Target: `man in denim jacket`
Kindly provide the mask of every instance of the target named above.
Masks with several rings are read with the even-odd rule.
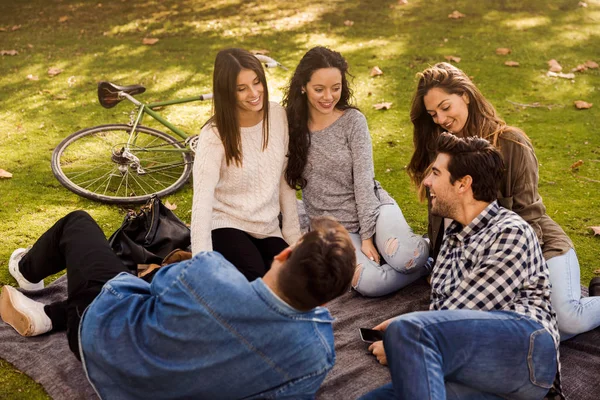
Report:
[[[60,220],[27,251],[9,261],[11,272],[23,287],[67,267],[69,297],[65,303],[46,305],[31,300],[11,286],[4,286],[0,301],[1,318],[24,336],[34,336],[54,330],[66,329],[70,348],[82,362],[89,380],[100,397],[105,399],[164,398],[230,399],[247,398],[312,398],[335,361],[333,341],[332,318],[327,310],[319,306],[342,294],[348,288],[355,266],[354,250],[346,230],[334,220],[326,218],[315,220],[311,230],[297,244],[276,256],[271,268],[263,278],[250,282],[217,252],[201,252],[191,259],[161,268],[149,283],[130,274],[110,249],[101,230],[88,214],[79,210]]]

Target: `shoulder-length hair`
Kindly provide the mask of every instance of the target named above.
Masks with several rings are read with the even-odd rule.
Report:
[[[305,91],[305,87],[316,70],[324,68],[336,68],[340,71],[342,78],[342,86],[340,98],[335,107],[340,110],[356,107],[351,104],[352,92],[348,83],[348,76],[352,77],[348,71],[348,64],[340,53],[321,46],[317,46],[311,49],[303,56],[294,73],[286,90],[282,103],[286,110],[289,128],[288,164],[285,173],[286,182],[293,188],[300,189],[306,186],[306,179],[302,177],[306,163],[311,140],[308,126],[309,106]]]
[[[412,101],[410,115],[413,126],[413,141],[415,149],[407,169],[413,183],[419,187],[426,176],[425,172],[432,161],[431,157],[435,154],[435,146],[438,136],[445,130],[433,122],[432,117],[428,114],[424,104],[424,97],[432,88],[439,88],[449,94],[455,94],[461,96],[466,94],[470,100],[468,106],[468,118],[461,133],[462,137],[478,137],[486,139],[495,146],[498,146],[498,138],[507,128],[506,123],[498,115],[491,103],[485,98],[467,75],[459,69],[448,63],[442,62],[431,67],[416,75],[419,79],[416,91]]]
[[[246,50],[237,48],[228,48],[220,51],[216,56],[213,75],[213,114],[207,123],[216,126],[225,150],[225,156],[227,165],[234,162],[237,166],[241,166],[243,157],[240,125],[238,116],[237,95],[237,77],[244,68],[255,72],[264,89],[263,96],[263,140],[262,147],[263,151],[267,148],[269,132],[269,102],[267,84],[263,66],[257,58]]]

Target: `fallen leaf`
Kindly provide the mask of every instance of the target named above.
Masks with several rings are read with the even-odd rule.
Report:
[[[577,161],[570,166],[570,169],[573,170],[578,168],[582,165],[584,164],[583,160],[579,160]]]
[[[16,50],[0,50],[0,55],[4,56],[5,55],[14,56],[18,54],[18,51]]]
[[[467,16],[463,14],[456,10],[450,14],[449,13],[448,18],[453,19],[458,19],[466,17]]]
[[[28,44],[27,47],[31,49],[34,47],[32,44]]]
[[[2,27],[0,27],[0,32],[5,32],[8,30],[6,28]]]
[[[510,67],[517,67],[519,66],[519,62],[513,61],[507,61],[503,64]]]
[[[15,31],[20,29],[22,25],[14,25],[11,29],[11,31]]]
[[[579,65],[571,70],[573,72],[582,72],[588,69],[588,67],[584,64],[579,64]]]
[[[345,26],[352,26],[354,25],[354,21],[350,20],[345,20],[344,23]]]
[[[574,79],[575,77],[576,76],[572,73],[564,73],[560,72],[556,73],[556,72],[549,71],[545,74],[549,77],[557,77],[567,79]]]
[[[67,96],[65,95],[55,95],[51,98],[54,100],[67,100]]]
[[[67,21],[70,18],[67,16],[61,16],[58,21],[59,23],[63,23]]]
[[[600,226],[590,226],[594,233],[594,235],[600,235]],[[600,273],[600,270],[597,270],[593,272],[596,273]]]
[[[37,76],[31,75],[33,74],[29,74],[25,77],[29,80],[34,81],[38,81],[39,79],[39,77]]]
[[[52,67],[48,69],[48,72],[47,72],[49,76],[55,76],[63,72],[63,70],[59,68],[53,67]]]
[[[0,169],[0,178],[12,178],[13,175],[9,172],[3,169]]]
[[[582,1],[581,0],[578,4],[579,7],[587,8],[588,6],[588,4],[586,2]]]
[[[265,49],[253,49],[255,50],[250,50],[251,53],[257,55],[266,55],[270,53],[270,51]]]
[[[590,103],[580,100],[576,101],[574,101],[575,107],[578,109],[588,109],[592,107],[594,103]]]
[[[156,44],[159,40],[158,38],[143,38],[142,44],[147,45],[152,45]]]
[[[591,60],[588,60],[583,64],[587,67],[591,69],[594,69],[599,68],[599,64]]]
[[[69,87],[73,87],[75,85],[76,81],[76,77],[74,76],[70,76],[67,81],[67,82],[69,86]]]
[[[177,205],[175,203],[171,204],[167,199],[165,203],[166,204],[164,204],[166,208],[172,211],[176,210],[177,209]]]
[[[558,62],[557,60],[553,59],[552,59],[548,61],[549,70],[552,72],[558,72],[562,71],[562,67]]]
[[[378,76],[383,74],[382,70],[377,66],[374,66],[371,71],[370,74],[371,77]]]
[[[373,107],[377,110],[386,110],[390,109],[393,103],[391,102],[381,102],[383,103],[374,104]]]
[[[449,56],[444,56],[445,59],[452,62],[460,63],[461,59],[462,58],[454,56],[450,55],[447,55]]]
[[[398,5],[404,5],[408,4],[408,0],[399,0],[398,3]]]
[[[496,54],[499,55],[507,55],[511,53],[511,49],[507,48],[497,48],[496,50]]]

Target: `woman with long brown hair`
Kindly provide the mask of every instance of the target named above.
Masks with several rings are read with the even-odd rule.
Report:
[[[356,252],[357,266],[352,285],[359,293],[369,296],[380,296],[397,290],[411,283],[428,272],[425,265],[428,258],[427,244],[423,238],[413,233],[397,204],[375,179],[370,134],[365,117],[351,102],[352,92],[348,83],[348,64],[340,53],[321,46],[311,49],[304,55],[294,73],[283,101],[287,114],[290,132],[289,161],[286,174],[288,184],[302,190],[303,198],[307,213],[310,218],[326,215],[334,216],[350,233]]]
[[[448,63],[439,63],[419,73],[419,81],[412,103],[411,118],[414,128],[413,138],[415,150],[408,167],[408,172],[417,188],[422,184],[434,153],[434,146],[440,133],[446,131],[460,137],[476,136],[486,139],[501,150],[506,166],[506,171],[502,180],[498,197],[499,204],[517,213],[532,226],[538,237],[549,268],[552,287],[552,305],[556,312],[562,341],[600,325],[600,297],[581,298],[579,263],[571,241],[561,227],[546,214],[546,209],[538,192],[538,162],[531,142],[522,130],[508,125],[498,116],[494,108],[464,72]],[[430,214],[428,232],[434,258],[438,255],[444,233],[444,220]]]
[[[213,115],[204,126],[199,137],[193,171],[192,246],[192,253],[214,250],[219,252],[250,280],[263,276],[269,268],[274,256],[299,239],[300,232],[295,192],[285,181],[286,154],[289,140],[287,121],[284,109],[276,103],[269,102],[267,84],[263,67],[259,60],[246,50],[233,48],[220,51],[216,57],[213,78]],[[279,217],[282,213],[282,224],[280,229]]]

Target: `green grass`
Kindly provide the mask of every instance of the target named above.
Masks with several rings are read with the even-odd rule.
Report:
[[[458,66],[470,75],[508,123],[522,128],[533,140],[540,163],[540,190],[550,216],[562,225],[575,243],[581,265],[581,283],[586,284],[600,265],[597,260],[599,241],[588,227],[600,223],[600,69],[577,73],[574,81],[546,77],[547,61],[555,57],[567,71],[590,59],[600,62],[600,0],[588,0],[588,8],[577,7],[577,1],[511,0],[468,1],[410,0],[408,5],[399,5],[396,0],[278,1],[213,0],[113,1],[50,0],[0,1],[0,50],[18,50],[18,56],[0,56],[0,167],[15,174],[12,179],[0,179],[0,284],[16,284],[7,272],[7,261],[13,249],[29,245],[61,216],[79,208],[91,213],[108,235],[120,225],[124,209],[83,200],[62,187],[51,174],[50,161],[52,150],[64,136],[82,128],[107,123],[126,122],[130,108],[124,103],[108,111],[99,106],[96,96],[96,82],[107,79],[122,84],[142,83],[148,91],[140,97],[147,102],[210,92],[213,59],[219,49],[231,46],[270,50],[270,54],[291,69],[268,72],[271,97],[278,101],[295,65],[307,49],[320,43],[341,51],[350,62],[357,104],[367,116],[373,138],[376,177],[397,200],[415,231],[426,231],[426,206],[418,202],[404,170],[412,152],[411,129],[408,112],[417,72],[449,55],[462,57]],[[4,362],[0,362],[0,398],[47,398],[42,388]],[[190,132],[197,132],[210,113],[210,103],[164,109],[168,118]],[[192,193],[190,184],[167,199],[178,206],[176,213],[189,223]],[[595,104],[590,110],[575,110],[572,101],[581,99]],[[371,105],[384,101],[394,102],[391,110],[375,111]],[[371,78],[368,73],[375,64],[385,72],[382,76]],[[145,36],[161,39],[153,47],[141,44]],[[467,17],[453,21],[446,16],[457,9]],[[495,55],[497,47],[509,47],[513,52],[507,56]],[[511,103],[551,105],[550,109],[517,106]],[[502,65],[506,59],[520,62],[518,69]],[[53,66],[64,70],[52,78],[46,73]],[[574,173],[570,165],[580,159],[585,163]],[[26,79],[29,74],[40,77],[37,81]],[[345,20],[355,21],[346,27]]]

